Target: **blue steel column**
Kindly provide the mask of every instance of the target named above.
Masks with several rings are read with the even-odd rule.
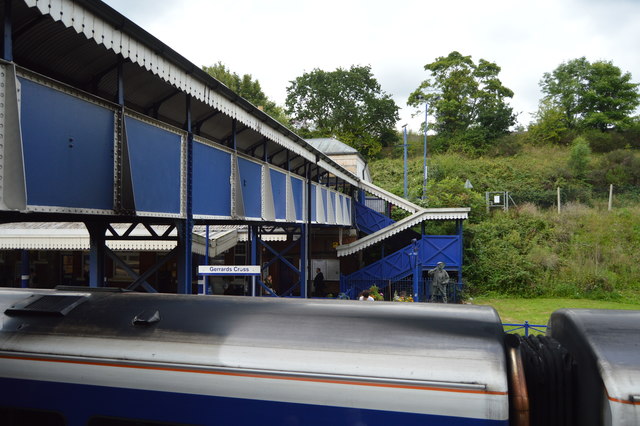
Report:
[[[457,301],[457,295],[461,293],[462,287],[462,278],[463,256],[463,220],[458,218],[457,223],[457,232],[459,239],[459,262],[460,262],[458,274],[457,290],[457,294],[453,296],[455,296],[455,300]]]
[[[250,251],[250,261],[251,265],[259,265],[258,260],[258,227],[254,225],[249,227],[250,237],[250,244],[251,242]],[[256,296],[256,276],[251,275],[251,279],[252,289],[252,296]]]
[[[105,237],[106,229],[106,224],[85,224],[88,230],[90,239],[89,268],[89,286],[94,288],[103,286],[105,279],[105,249],[106,241]]]
[[[21,287],[24,288],[29,288],[30,270],[29,250],[21,250]]]
[[[13,51],[12,46],[13,42],[12,37],[12,0],[5,0],[4,5],[4,11],[3,34],[3,45],[2,58],[9,62],[13,62]]]
[[[307,161],[305,169],[305,177],[307,181],[307,203],[306,226],[305,240],[306,252],[306,264],[301,255],[301,269],[307,273],[310,278],[313,274],[311,262],[312,257],[311,244],[312,230],[311,225],[312,211],[312,202],[311,197],[312,191],[311,170],[312,164]],[[308,285],[306,277],[306,273],[303,282],[304,293],[303,297],[307,298],[308,289]]]
[[[303,298],[307,298],[307,286],[306,270],[307,256],[307,227],[305,223],[302,223],[300,227],[301,234],[300,237],[300,296]]]
[[[178,285],[177,292],[180,294],[191,294],[192,274],[192,238],[193,222],[192,199],[193,175],[193,139],[191,109],[191,96],[186,96],[186,111],[185,130],[187,131],[186,148],[186,194],[185,219],[179,221],[178,232],[178,244],[180,248],[178,255]]]

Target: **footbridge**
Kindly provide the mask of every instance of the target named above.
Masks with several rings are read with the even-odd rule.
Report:
[[[364,241],[338,248],[338,255],[353,253],[399,229],[419,224],[430,212],[384,190],[359,179],[277,121],[107,5],[97,0],[6,0],[1,2],[3,42],[0,63],[0,222],[83,222],[89,234],[89,286],[100,287],[105,282],[105,258],[127,267],[108,246],[107,242],[144,240],[172,241],[176,247],[146,271],[127,271],[131,277],[129,288],[155,291],[145,280],[169,261],[177,262],[177,292],[191,293],[196,268],[193,263],[194,227],[199,227],[198,245],[202,246],[203,225],[243,225],[247,227],[251,250],[247,255],[249,264],[260,264],[260,251],[273,250],[261,236],[278,231],[288,234],[300,257],[297,265],[281,253],[273,253],[297,275],[298,295],[308,297],[307,283],[311,274],[311,233],[313,229],[354,227],[355,223],[354,198],[365,191],[412,213],[411,217],[371,236]]]

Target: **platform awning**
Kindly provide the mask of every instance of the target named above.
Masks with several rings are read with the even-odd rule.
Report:
[[[89,233],[83,223],[75,222],[21,222],[0,225],[0,250],[90,250],[90,245]],[[176,241],[169,239],[139,239],[151,235],[144,227],[138,226],[129,234],[136,239],[107,240],[105,245],[114,251],[143,251],[166,252],[170,251],[176,247]],[[235,246],[239,241],[237,229],[229,227],[229,229],[219,229],[211,228],[209,234],[209,256],[214,257]],[[196,226],[193,231],[192,236],[193,240],[192,249],[193,253],[205,255],[205,239],[206,232],[204,226]],[[130,224],[112,224],[115,230],[124,232]],[[162,234],[168,227],[155,225],[151,227],[156,233]],[[177,234],[174,229],[167,237],[177,238]]]

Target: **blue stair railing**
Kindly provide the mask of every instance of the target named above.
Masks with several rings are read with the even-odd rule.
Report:
[[[356,225],[359,230],[367,234],[371,234],[395,223],[395,221],[388,217],[374,210],[359,202],[354,202],[355,210],[355,215]]]

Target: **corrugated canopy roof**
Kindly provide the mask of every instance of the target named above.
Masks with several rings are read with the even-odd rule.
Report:
[[[84,224],[80,222],[20,222],[16,223],[0,224],[0,250],[90,250],[89,232]],[[106,234],[107,238],[106,245],[114,251],[169,251],[176,247],[177,233],[174,228],[164,239],[152,239],[149,231],[142,225],[139,225],[130,232],[131,239],[108,239],[115,236],[108,230]],[[212,225],[209,229],[209,256],[214,257],[233,247],[239,242],[247,241],[248,227],[240,225]],[[205,255],[206,226],[196,225],[193,230],[192,237],[192,249],[195,254]],[[272,234],[264,234],[260,236],[263,241],[286,241],[288,237],[285,232],[277,232]],[[117,235],[121,235],[131,227],[129,223],[111,224]],[[166,225],[152,225],[151,227],[156,234],[161,235],[170,227]]]

